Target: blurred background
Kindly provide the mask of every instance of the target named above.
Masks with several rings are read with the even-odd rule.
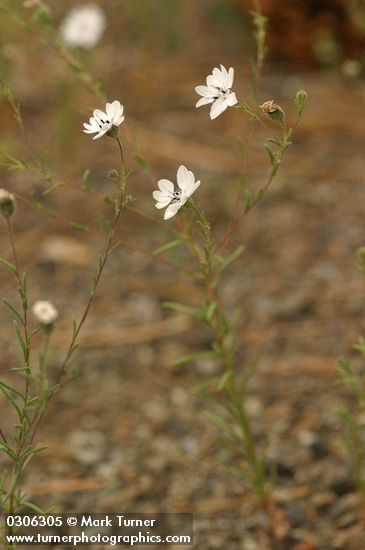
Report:
[[[133,209],[124,214],[117,236],[124,242],[112,255],[73,362],[78,377],[54,398],[39,438],[49,447],[33,464],[24,485],[37,504],[63,511],[92,511],[160,512],[195,512],[195,549],[263,550],[258,536],[263,524],[254,502],[241,485],[214,462],[225,455],[216,443],[217,433],[204,416],[206,405],[188,392],[193,385],[220,372],[219,365],[208,359],[171,370],[172,361],[189,352],[209,348],[211,334],[185,316],[162,309],[163,300],[199,304],[205,293],[173,265],[189,267],[191,260],[180,248],[162,257],[150,254],[172,238],[168,231],[174,222],[165,225],[150,196],[159,178],[175,179],[177,166],[184,164],[203,182],[196,197],[213,225],[215,238],[222,238],[235,207],[241,173],[253,191],[263,184],[271,168],[262,143],[277,132],[276,125],[258,126],[233,108],[212,122],[207,108],[194,109],[198,98],[194,90],[218,64],[235,67],[234,89],[239,100],[252,104],[250,61],[256,56],[249,0],[107,0],[97,2],[106,17],[106,28],[97,46],[87,50],[66,48],[61,56],[35,16],[36,2],[0,0],[0,80],[9,84],[24,116],[25,137],[17,126],[10,103],[2,95],[0,114],[1,185],[17,194],[16,237],[21,265],[28,274],[31,300],[51,299],[61,313],[51,351],[50,374],[56,373],[71,335],[71,320],[80,316],[87,298],[97,255],[103,248],[102,219],[111,215],[111,206],[99,196],[114,194],[108,171],[118,165],[118,153],[112,139],[93,141],[81,129],[91,110],[106,104],[90,90],[87,77],[64,62],[68,52],[85,66],[109,100],[119,99],[124,104],[126,119],[120,129],[128,168],[133,170],[128,189],[135,198]],[[365,7],[364,0],[262,0],[262,7],[269,20],[267,63],[260,83],[259,102],[274,98],[286,111],[288,125],[295,123],[295,92],[303,87],[309,93],[310,104],[294,134],[294,142],[269,193],[240,226],[225,249],[227,253],[243,241],[248,250],[225,276],[220,293],[228,312],[243,306],[238,363],[243,371],[259,358],[261,367],[252,383],[248,404],[258,442],[269,446],[270,458],[279,470],[278,502],[286,517],[285,549],[363,549],[363,533],[357,524],[357,500],[347,474],[347,460],[339,440],[340,425],[335,412],[346,397],[336,385],[335,364],[340,355],[352,356],[351,347],[363,330],[364,279],[356,269],[355,252],[365,242],[364,127],[362,114],[365,103],[364,71]],[[10,315],[2,307],[0,315],[1,375],[11,381],[8,368],[20,362]],[[71,8],[84,2],[48,2],[55,30]],[[14,284],[6,269],[0,269],[2,295],[15,302]],[[1,256],[11,258],[4,227],[0,226]],[[0,416],[7,419],[7,433],[11,433],[12,418],[1,400]],[[88,168],[91,193],[83,192],[82,181]]]

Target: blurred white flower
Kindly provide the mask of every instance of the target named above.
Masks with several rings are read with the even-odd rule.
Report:
[[[60,26],[60,31],[61,37],[65,44],[71,47],[78,47],[86,49],[91,49],[98,43],[106,27],[106,19],[104,13],[98,5],[94,3],[79,5],[74,6],[67,14]]]
[[[170,181],[166,179],[162,179],[158,181],[159,190],[153,191],[153,198],[157,201],[155,206],[158,210],[167,207],[164,215],[164,219],[167,220],[174,216],[182,206],[186,203],[188,199],[200,185],[200,181],[195,182],[195,175],[184,166],[182,164],[177,171],[177,183],[178,187],[175,191],[175,185]]]
[[[106,103],[106,113],[98,109],[93,111],[93,117],[89,118],[89,123],[84,123],[83,125],[85,133],[91,134],[95,133],[94,140],[99,138],[108,133],[114,127],[118,127],[124,120],[123,112],[124,108],[118,100],[116,100],[111,103]]]
[[[58,312],[51,302],[47,301],[38,301],[33,304],[32,311],[36,320],[42,325],[52,325],[58,317]]]
[[[212,103],[210,114],[210,118],[214,119],[226,110],[230,106],[234,106],[237,102],[236,94],[231,91],[234,77],[234,69],[231,67],[228,72],[223,65],[220,65],[221,69],[217,68],[213,69],[212,74],[207,77],[206,82],[207,86],[201,85],[196,87],[195,90],[202,98],[195,104],[197,108],[203,105]]]

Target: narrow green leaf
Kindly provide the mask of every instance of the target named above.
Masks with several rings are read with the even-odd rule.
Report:
[[[57,182],[44,191],[42,193],[43,196],[46,196],[50,194],[54,191],[61,187],[64,187],[64,183],[60,182]],[[49,178],[52,178],[52,176],[49,176]],[[42,179],[47,179],[43,177]]]
[[[217,309],[218,304],[215,302],[213,302],[209,304],[207,309],[205,312],[205,321],[209,323],[211,323],[215,313]]]
[[[17,273],[17,270],[15,266],[11,263],[4,259],[0,257],[0,262],[4,265],[11,271],[15,274]]]
[[[46,214],[49,218],[53,219],[57,219],[58,215],[53,211],[47,207],[37,198],[35,193],[33,192],[31,195],[32,204],[38,209]]]
[[[225,372],[221,377],[218,383],[217,388],[220,391],[222,391],[226,385],[227,383],[232,377],[233,376],[231,372]]]
[[[25,362],[29,361],[28,360],[28,351],[26,345],[22,336],[20,330],[19,326],[15,320],[14,322],[15,328],[18,339],[21,346]]]
[[[134,158],[137,163],[141,166],[144,171],[148,171],[150,168],[150,167],[147,161],[140,156],[139,155],[135,155]]]
[[[278,163],[277,158],[275,154],[267,143],[265,143],[264,146],[265,150],[266,150],[270,160],[272,166],[275,167],[277,164]]]
[[[203,351],[199,352],[195,352],[177,359],[171,364],[171,367],[176,367],[186,363],[195,361],[200,359],[216,357],[216,354],[212,351]]]
[[[79,223],[74,222],[70,224],[71,228],[72,228],[80,232],[85,233],[89,232],[90,230],[91,229],[87,226]]]
[[[204,313],[201,309],[195,308],[191,306],[175,302],[164,302],[163,301],[162,306],[166,308],[189,314],[201,320],[202,319],[204,318]]]
[[[90,169],[86,169],[83,175],[82,180],[82,187],[84,191],[88,192],[90,191],[89,180],[90,173]]]
[[[176,240],[170,242],[160,247],[151,253],[155,256],[157,256],[164,253],[176,248],[177,247],[183,243],[184,242],[180,239],[176,239]]]
[[[226,268],[228,267],[238,259],[244,251],[245,251],[246,247],[245,245],[239,245],[232,254],[231,254],[226,258],[223,261],[221,266],[220,273],[223,273]]]
[[[3,301],[4,303],[15,316],[21,324],[23,326],[24,326],[24,322],[22,318],[19,313],[13,305],[4,298],[3,297]]]

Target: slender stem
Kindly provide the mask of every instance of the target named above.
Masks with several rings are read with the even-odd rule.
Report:
[[[77,338],[86,320],[94,300],[95,295],[107,261],[113,246],[114,235],[123,209],[125,205],[124,201],[125,187],[124,158],[122,144],[117,136],[117,139],[121,160],[121,175],[122,181],[119,187],[119,196],[113,223],[109,235],[105,249],[99,265],[98,271],[93,283],[93,287],[83,313],[79,322],[73,332],[72,338],[58,373],[56,380],[56,386],[59,385],[67,369],[71,357],[75,349]],[[30,439],[30,444],[33,442],[46,411],[53,393],[52,392],[47,402],[40,415],[34,420],[32,432]]]
[[[216,249],[216,252],[227,243],[232,234],[235,232],[242,219],[248,215],[249,213],[265,195],[272,183],[279,169],[280,163],[283,159],[286,151],[290,144],[290,130],[288,130],[284,117],[280,122],[282,133],[282,139],[278,153],[278,159],[272,166],[268,177],[264,185],[257,192],[256,196],[247,209],[238,216],[234,222],[230,221],[227,231],[222,240],[218,245]]]
[[[273,548],[277,547],[275,531],[273,526],[271,493],[270,488],[266,483],[265,475],[261,461],[257,451],[249,420],[245,410],[244,401],[244,395],[241,389],[234,369],[233,360],[234,351],[231,344],[227,339],[230,334],[230,330],[222,330],[222,324],[223,312],[219,305],[219,298],[217,290],[217,282],[214,268],[214,257],[212,252],[213,248],[210,235],[210,226],[201,210],[194,205],[193,209],[197,212],[198,218],[203,229],[204,253],[204,280],[208,304],[216,304],[215,312],[209,324],[214,333],[215,342],[220,350],[224,369],[230,376],[226,386],[222,389],[226,397],[232,405],[232,415],[241,433],[240,439],[242,443],[243,457],[251,471],[255,490],[262,510],[266,512],[269,521],[268,534]],[[196,252],[197,243],[195,242],[190,227],[186,232],[187,236],[186,240],[197,260],[199,267],[202,268],[202,263],[200,257]]]
[[[124,170],[125,163],[124,162],[124,157],[123,148],[121,142],[118,135],[116,138],[119,148],[121,159],[123,170]]]
[[[31,345],[28,333],[28,307],[26,291],[23,287],[18,258],[15,243],[13,228],[11,218],[6,218],[7,231],[12,252],[14,267],[15,265],[15,272],[14,274],[16,278],[18,286],[18,291],[21,299],[23,315],[23,323],[24,339],[26,350],[24,359],[25,359],[26,372],[25,387],[25,403],[29,397],[30,383],[30,349]]]
[[[39,361],[39,395],[42,399],[43,407],[46,401],[45,389],[45,385],[47,381],[46,378],[46,372],[47,358],[50,340],[51,335],[51,331],[47,330],[45,334],[45,338],[42,352],[41,353]]]

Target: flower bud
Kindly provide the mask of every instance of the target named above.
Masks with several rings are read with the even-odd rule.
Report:
[[[112,179],[117,179],[119,176],[118,172],[116,171],[118,170],[112,169],[108,172],[108,177]]]
[[[12,215],[15,209],[15,199],[14,195],[9,192],[5,189],[4,188],[0,188],[0,211],[4,218],[10,218]]]
[[[275,103],[273,99],[266,101],[261,105],[260,106],[261,111],[269,116],[272,120],[276,120],[283,121],[285,117],[284,111],[283,110],[280,106]]]

